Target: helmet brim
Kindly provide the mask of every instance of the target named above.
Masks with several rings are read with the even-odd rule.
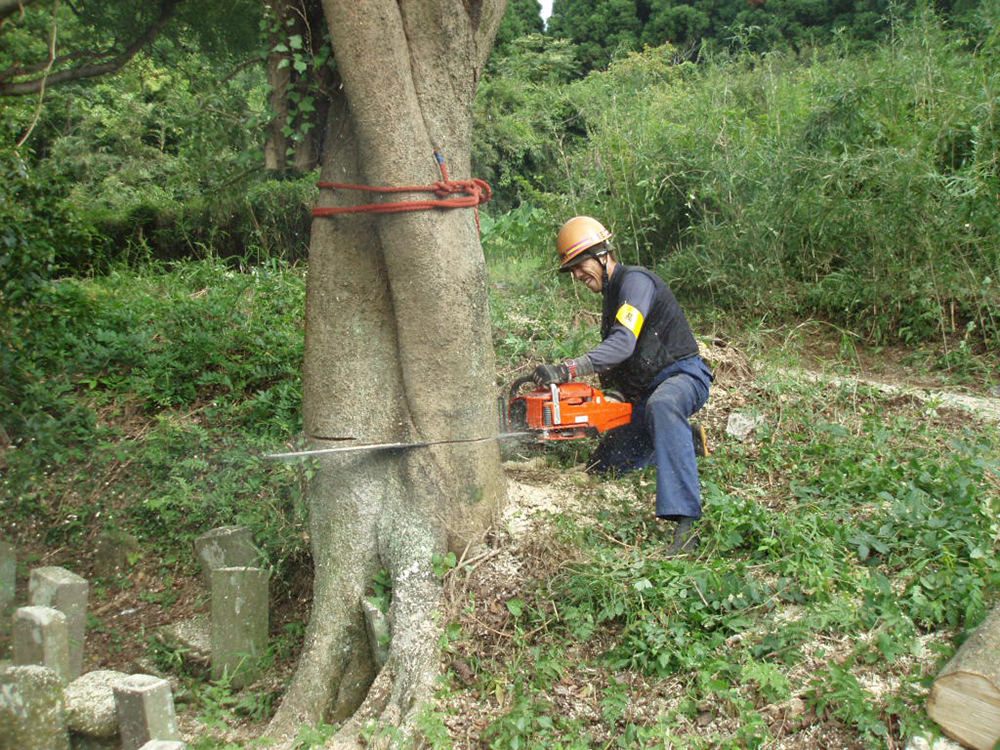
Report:
[[[559,267],[559,272],[567,272],[580,263],[589,258],[599,260],[601,256],[605,255],[610,251],[602,242],[597,245],[586,248],[568,260]],[[594,253],[594,247],[603,247],[601,252]]]
[[[558,270],[560,272],[567,272],[587,258],[592,258],[596,257],[594,254],[588,251],[583,251],[560,266]]]

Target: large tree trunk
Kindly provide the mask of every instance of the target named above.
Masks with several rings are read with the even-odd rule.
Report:
[[[438,608],[441,587],[432,567],[432,555],[476,543],[491,522],[505,492],[497,445],[489,442],[388,452],[335,455],[321,461],[310,487],[312,542],[316,564],[313,613],[297,672],[268,733],[274,739],[291,740],[301,724],[349,718],[332,745],[351,748],[366,721],[411,732],[417,709],[430,696],[437,673]],[[493,435],[497,428],[485,266],[471,209],[323,218],[314,221],[307,292],[304,409],[306,430],[316,448],[346,437],[368,442],[445,440]],[[440,178],[431,151],[441,150],[455,179],[469,178],[472,100],[505,0],[327,0],[323,3],[345,97],[331,102],[323,169],[324,180],[375,185],[431,184]],[[378,570],[387,569],[392,579],[391,640],[387,664],[376,674],[358,603]],[[355,194],[322,194],[321,205],[344,205],[358,200]]]

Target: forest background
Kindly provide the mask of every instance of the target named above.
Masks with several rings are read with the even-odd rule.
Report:
[[[747,343],[813,326],[848,361],[904,349],[904,366],[983,393],[996,382],[1000,332],[1000,131],[997,120],[1000,8],[993,0],[928,3],[875,0],[556,0],[546,26],[535,0],[512,0],[475,104],[474,174],[491,182],[495,198],[479,212],[489,268],[500,386],[531,362],[571,355],[596,336],[593,320],[575,314],[582,301],[550,269],[554,233],[566,216],[597,215],[613,229],[620,258],[654,267],[670,282],[702,332]],[[251,524],[288,601],[302,595],[301,573],[309,568],[300,477],[292,469],[248,467],[245,454],[293,441],[300,431],[301,282],[316,186],[316,91],[295,87],[295,75],[332,65],[324,31],[280,22],[269,7],[247,1],[88,4],[39,0],[0,18],[0,437],[5,536],[56,550],[90,544],[103,530],[125,531],[156,552],[160,585],[148,597],[167,608],[176,600],[168,581],[189,571],[190,541],[213,523]],[[967,555],[945,565],[954,577],[911,585],[914,610],[903,612],[915,638],[941,627],[960,628],[978,622],[999,578],[985,554],[992,532],[969,523]],[[819,707],[854,728],[861,742],[899,732],[904,710],[864,713],[858,696]],[[551,726],[517,701],[492,726],[494,744],[510,746]],[[666,675],[680,668],[646,633],[628,667]],[[863,563],[897,527],[844,531]],[[975,451],[940,469],[940,478],[972,471],[973,486],[990,487]],[[86,54],[113,63],[105,75],[56,81],[58,72],[76,70]],[[274,626],[288,659],[301,632],[301,622],[279,618]],[[758,693],[791,694],[778,673],[759,668]],[[122,52],[170,7],[169,20],[131,57]],[[290,82],[283,112],[274,107],[274,71],[287,70]],[[609,622],[628,631],[620,610],[571,629]],[[875,496],[889,479],[863,476]],[[126,636],[108,627],[108,641],[125,649]],[[977,498],[950,496],[956,514]],[[823,459],[844,462],[841,444]],[[956,587],[963,595],[924,597]],[[506,613],[522,617],[521,598]]]

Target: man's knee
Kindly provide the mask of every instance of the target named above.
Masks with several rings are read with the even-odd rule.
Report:
[[[646,405],[646,409],[653,420],[676,419],[687,419],[685,404],[688,400],[679,389],[660,389],[651,396]]]
[[[666,381],[652,394],[647,403],[647,408],[652,410],[663,418],[670,417],[687,419],[704,404],[702,389],[693,379],[686,376],[680,375]]]

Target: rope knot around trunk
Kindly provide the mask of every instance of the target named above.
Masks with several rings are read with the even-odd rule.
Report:
[[[321,188],[354,190],[380,194],[388,194],[408,192],[430,192],[436,195],[437,199],[416,200],[366,204],[342,207],[320,206],[313,209],[313,216],[321,217],[355,213],[392,213],[421,210],[438,209],[471,208],[475,210],[476,226],[479,231],[478,206],[489,201],[492,196],[492,190],[487,182],[478,178],[457,181],[449,179],[447,169],[443,158],[436,150],[434,154],[443,178],[429,186],[401,186],[395,187],[362,185],[321,181],[316,184]]]

